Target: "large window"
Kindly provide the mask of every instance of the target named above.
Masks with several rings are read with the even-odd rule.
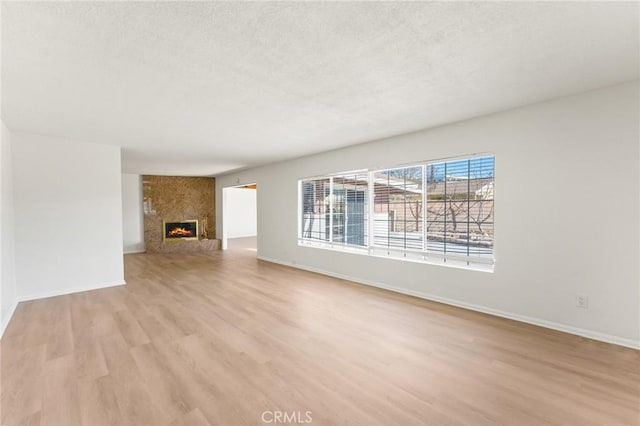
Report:
[[[471,266],[482,269],[492,269],[493,261],[494,175],[495,161],[493,156],[477,156],[468,158],[429,162],[399,168],[338,174],[330,176],[300,181],[301,195],[300,199],[301,219],[300,244],[331,248],[355,249],[372,255],[397,257],[411,260],[446,263],[456,266]]]

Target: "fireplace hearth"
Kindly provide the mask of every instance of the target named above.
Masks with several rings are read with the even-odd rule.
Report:
[[[163,240],[166,241],[194,240],[198,239],[198,220],[166,221],[163,221]]]

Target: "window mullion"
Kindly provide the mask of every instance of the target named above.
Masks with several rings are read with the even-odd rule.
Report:
[[[447,163],[444,163],[444,218],[443,241],[443,253],[446,255],[447,241],[447,185]],[[446,256],[444,260],[446,261]]]
[[[471,256],[470,255],[470,217],[471,213],[470,208],[470,200],[471,192],[470,185],[471,181],[471,177],[470,168],[471,162],[470,158],[467,162],[467,220],[467,231],[466,235],[467,247],[467,257]]]
[[[329,195],[329,242],[333,244],[333,205],[334,199],[333,201],[334,195],[334,178],[330,176],[329,186],[330,190]]]
[[[387,229],[387,253],[389,254],[390,243],[391,239],[391,222],[390,218],[391,206],[391,200],[390,181],[390,177],[387,173],[387,198],[386,202],[387,206],[387,220],[388,224]],[[395,225],[396,219],[394,213],[394,220],[393,224]]]
[[[423,246],[422,248],[426,253],[427,247],[427,198],[426,169],[426,165],[422,163],[422,198],[421,202],[422,218],[422,242]]]
[[[368,205],[368,239],[367,243],[369,252],[371,252],[371,249],[374,244],[374,227],[375,205],[375,172],[368,172],[369,187],[368,196],[369,200]]]
[[[302,189],[303,185],[302,181],[298,181],[298,200],[303,200],[298,202],[298,239],[301,239],[304,235],[303,226],[304,228],[304,207],[303,193]]]

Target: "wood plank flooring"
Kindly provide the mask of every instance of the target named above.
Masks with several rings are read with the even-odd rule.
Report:
[[[261,425],[283,411],[289,423],[304,419],[309,410],[313,425],[636,425],[640,424],[640,352],[356,284],[256,260],[255,252],[240,244],[229,251],[203,255],[128,255],[125,259],[127,285],[28,302],[20,304],[1,342],[1,417],[3,425]]]

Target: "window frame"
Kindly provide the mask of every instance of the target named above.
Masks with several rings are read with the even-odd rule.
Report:
[[[325,249],[384,258],[452,267],[485,272],[493,272],[496,263],[495,248],[495,181],[496,157],[494,153],[487,152],[481,153],[422,161],[386,168],[378,168],[370,170],[363,169],[298,179],[298,207],[297,234],[298,246]],[[486,157],[492,157],[492,199],[493,207],[491,256],[484,256],[463,255],[455,253],[442,253],[428,250],[428,198],[427,171],[429,166],[439,164],[471,160]],[[407,248],[376,245],[374,229],[375,221],[375,177],[377,173],[406,169],[415,167],[421,167],[421,192],[420,197],[422,205],[421,231],[422,249]],[[367,180],[366,185],[365,210],[364,217],[366,221],[364,232],[364,245],[359,245],[333,241],[334,177],[354,176],[365,175]],[[329,178],[329,227],[330,231],[329,240],[318,240],[303,237],[303,220],[304,210],[303,189],[304,183]],[[468,203],[471,190],[468,187],[466,194]],[[404,245],[406,246],[406,227],[405,229]],[[470,232],[467,227],[467,241]],[[344,240],[348,240],[345,233]],[[387,200],[387,206],[391,205]]]

